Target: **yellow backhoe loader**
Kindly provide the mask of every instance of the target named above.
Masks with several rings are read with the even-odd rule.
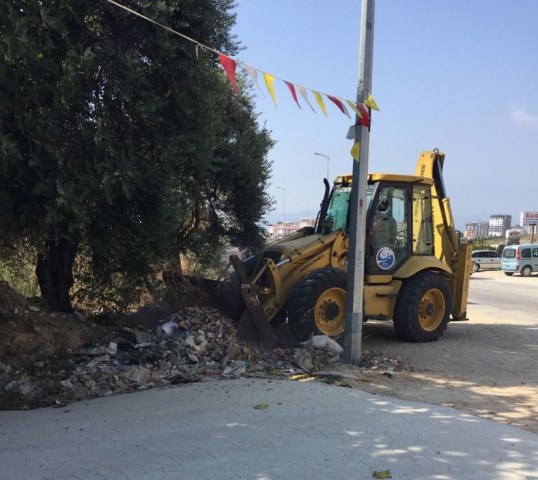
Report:
[[[368,180],[367,203],[368,201],[364,294],[364,319],[392,320],[400,339],[413,342],[427,342],[436,340],[443,334],[449,321],[466,320],[467,295],[471,270],[471,246],[455,229],[449,200],[446,196],[442,173],[445,154],[436,150],[421,152],[414,175],[386,174],[370,174]],[[234,280],[221,290],[221,298],[235,307],[227,310],[239,323],[239,330],[243,338],[269,346],[274,342],[272,324],[286,322],[298,341],[306,340],[313,334],[339,335],[344,333],[349,239],[348,234],[351,174],[336,177],[332,189],[325,179],[325,193],[315,227],[308,227],[269,245],[249,258],[242,260],[237,256],[230,256]]]

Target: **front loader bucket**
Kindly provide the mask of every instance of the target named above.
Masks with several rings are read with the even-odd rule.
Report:
[[[275,336],[272,327],[266,318],[257,294],[255,286],[247,284],[241,284],[241,295],[244,301],[245,307],[239,321],[239,338],[244,341],[258,344],[265,348],[270,349],[274,347],[275,341]]]
[[[241,340],[250,343],[258,344],[269,349],[274,346],[274,332],[265,315],[256,292],[256,287],[249,284],[242,284],[238,281],[221,281],[194,276],[184,276],[183,278],[193,285],[203,290],[223,313],[238,324],[238,335]]]

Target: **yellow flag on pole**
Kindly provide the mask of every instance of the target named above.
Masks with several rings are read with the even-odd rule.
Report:
[[[271,74],[264,72],[264,80],[267,88],[270,94],[275,107],[276,108],[277,106],[275,93],[274,88],[274,78]]]
[[[355,161],[359,161],[360,157],[360,144],[359,142],[355,142],[352,147],[350,152],[352,157]]]
[[[370,93],[369,93],[367,98],[365,99],[363,103],[372,109],[378,111],[380,110],[377,104]]]

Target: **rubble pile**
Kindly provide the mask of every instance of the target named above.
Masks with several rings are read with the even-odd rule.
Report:
[[[106,342],[87,348],[67,350],[61,355],[35,362],[28,368],[21,369],[0,361],[0,409],[15,409],[54,405],[61,406],[73,401],[157,387],[215,379],[236,378],[240,376],[262,377],[273,376],[284,377],[299,374],[312,374],[338,362],[343,348],[335,341],[325,336],[314,337],[297,348],[276,348],[270,351],[264,351],[252,346],[242,345],[237,341],[235,327],[215,308],[189,307],[160,321],[153,331],[141,325],[130,328],[120,327],[113,330]],[[373,355],[364,357],[364,368],[375,369],[392,372],[403,367],[395,360]]]

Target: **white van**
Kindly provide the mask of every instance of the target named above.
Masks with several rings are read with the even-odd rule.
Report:
[[[508,276],[518,273],[522,276],[529,276],[534,272],[538,272],[538,244],[523,244],[519,245],[512,245],[504,247],[502,254],[501,269]]]

